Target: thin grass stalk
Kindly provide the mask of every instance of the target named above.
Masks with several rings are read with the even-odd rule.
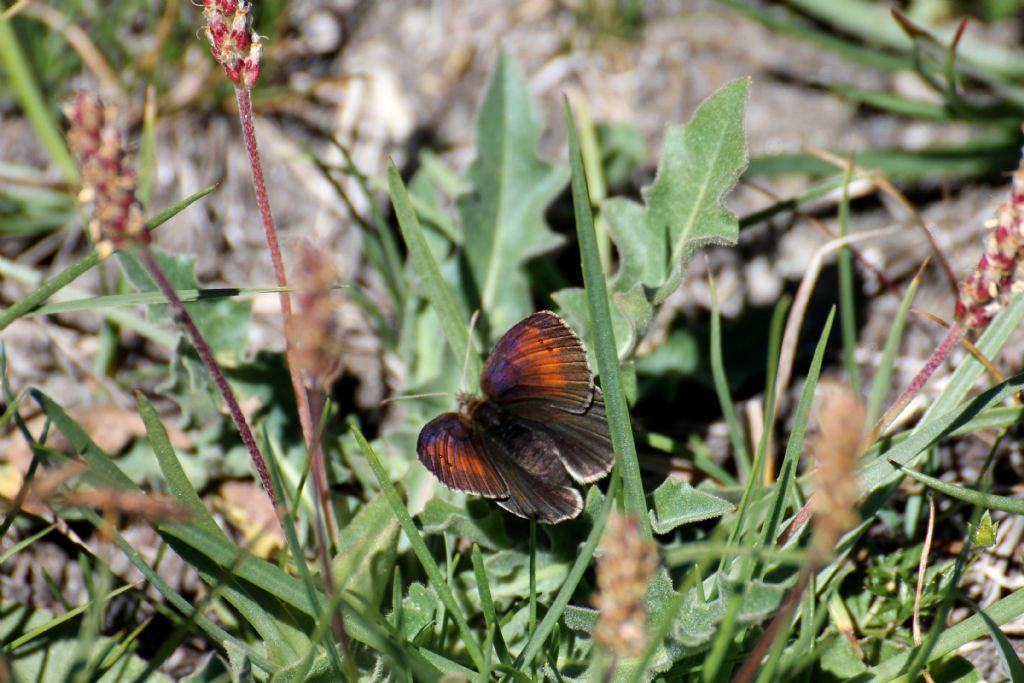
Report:
[[[928,563],[928,557],[931,550],[935,521],[935,507],[934,496],[930,492],[927,496],[929,507],[928,521],[920,558],[916,583],[912,619],[912,632],[914,643],[919,646],[922,642],[920,613],[921,603]]]
[[[281,287],[288,287],[286,274],[267,192],[254,126],[251,93],[248,88],[236,87],[235,91],[243,137],[249,161],[254,190],[262,221],[277,285]],[[315,434],[308,395],[299,369],[294,361],[291,342],[293,322],[290,295],[286,292],[280,292],[279,297],[286,343],[286,360],[294,394],[305,446],[312,451]],[[314,462],[312,467],[318,495],[327,489],[326,470],[322,463]],[[310,453],[314,461],[317,456]],[[322,462],[322,450],[319,456]]]
[[[797,292],[787,323],[782,346],[778,379],[775,394],[776,405],[780,405],[789,382],[793,367],[799,334],[812,292],[824,262],[824,258],[833,251],[853,243],[888,235],[893,232],[893,228],[883,228],[840,238],[825,244],[816,251],[806,269]],[[770,432],[774,425],[766,422],[765,429]]]
[[[493,646],[498,656],[499,662],[505,666],[511,666],[512,662],[503,635],[491,592],[483,556],[478,546],[474,543],[470,555],[481,603],[481,610],[487,623],[493,624],[494,631]],[[487,655],[489,658],[491,652],[487,651]]]
[[[536,567],[536,527],[537,523],[535,519],[531,519],[530,522],[529,589],[529,627],[528,632],[531,634],[535,631],[537,623]]]
[[[895,365],[895,357],[902,339],[908,313],[915,297],[924,271],[924,265],[917,272],[909,285],[901,303],[899,311],[894,319],[884,346],[881,360],[878,365],[878,369],[868,393],[866,424],[874,424],[880,415],[889,389],[893,369]]]
[[[282,505],[283,525],[288,545],[293,557],[297,571],[301,579],[318,625],[322,621],[327,621],[327,615],[331,615],[330,621],[333,626],[337,626],[335,636],[340,640],[345,656],[345,664],[340,661],[337,651],[325,632],[321,631],[320,635],[328,651],[328,656],[336,675],[341,673],[343,667],[351,680],[355,680],[355,668],[351,658],[350,646],[343,627],[343,623],[337,616],[341,614],[340,603],[335,610],[325,611],[295,530],[295,521],[288,506]],[[327,601],[339,597],[333,583],[329,565],[325,563],[321,569]],[[281,481],[280,470],[273,460],[274,469],[271,473],[276,495],[287,501],[287,495]],[[314,528],[319,543],[325,542],[322,524],[316,524]],[[271,454],[270,442],[264,432],[264,447]],[[310,651],[315,650],[317,640],[310,640]]]
[[[621,486],[621,479],[613,474],[607,493],[607,497],[600,508],[593,517],[593,525],[587,539],[578,552],[577,556],[562,585],[537,628],[531,633],[527,643],[513,664],[518,667],[525,661],[533,661],[546,640],[558,623],[573,594],[578,586],[596,550],[610,511]]]
[[[423,540],[402,498],[376,454],[354,422],[350,420],[349,425],[380,487],[393,510],[416,556],[427,575],[431,586],[435,588],[442,603],[454,619],[465,648],[479,672],[485,668],[483,652],[472,631],[450,588],[451,582],[446,579]]]
[[[722,351],[721,317],[716,288],[709,269],[708,279],[712,300],[710,355],[712,374],[716,393],[729,433],[738,472],[742,481],[748,481],[751,473],[751,461],[741,427],[737,418],[733,401],[730,392]]]
[[[794,420],[769,513],[764,523],[761,545],[770,546],[778,535],[778,526],[782,521],[783,515],[790,492],[789,488],[795,481],[795,473],[800,455],[804,448],[804,438],[809,419],[814,395],[836,311],[834,306],[826,321],[805,380],[800,399],[795,412]]]
[[[839,251],[837,259],[839,298],[840,328],[843,346],[843,356],[851,389],[856,393],[860,393],[860,378],[856,358],[857,331],[856,326],[856,313],[854,301],[854,287],[851,249],[844,245]],[[855,167],[851,158],[851,163],[846,167],[838,213],[839,237],[846,237],[849,233],[850,199],[849,191],[850,183]]]
[[[255,465],[263,487],[273,506],[280,522],[281,508],[273,487],[267,466],[239,404],[211,350],[202,336],[184,305],[179,298],[148,247],[143,246],[139,251],[140,257],[157,286],[163,293],[174,315],[182,324],[192,343],[218,388],[225,402],[246,447]]]

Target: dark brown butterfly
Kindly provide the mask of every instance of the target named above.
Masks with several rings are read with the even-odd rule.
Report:
[[[480,383],[484,398],[466,394],[459,395],[460,413],[444,413],[427,424],[418,435],[417,452],[423,465],[447,487],[491,498],[508,511],[525,518],[552,524],[575,517],[582,511],[583,499],[571,482],[591,483],[607,475],[615,462],[602,397],[594,382],[583,344],[567,324],[552,311],[540,311],[517,323],[499,340],[483,368]]]

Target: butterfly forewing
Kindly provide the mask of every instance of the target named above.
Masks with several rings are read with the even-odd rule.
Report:
[[[593,376],[582,344],[570,327],[555,314],[549,311],[541,311],[528,317],[514,326],[498,341],[481,374],[481,388],[487,398],[503,403],[526,400],[540,401],[553,408],[582,414],[590,407],[594,393]]]
[[[425,467],[446,486],[455,490],[469,492],[489,498],[500,498],[508,496],[508,487],[468,420],[464,416],[454,413],[445,413],[431,421],[421,430],[417,444],[418,457]]]

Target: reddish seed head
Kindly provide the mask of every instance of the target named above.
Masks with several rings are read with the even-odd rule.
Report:
[[[971,332],[980,332],[1009,300],[1015,290],[1023,287],[1021,264],[1024,260],[1024,223],[1021,212],[1018,208],[1024,201],[1024,161],[1012,176],[1009,200],[997,210],[994,228],[986,238],[984,251],[974,272],[962,281],[960,286],[961,298],[956,304],[955,311],[956,319]]]
[[[100,252],[131,244],[146,244],[151,237],[145,229],[143,215],[136,199],[136,177],[134,171],[127,165],[124,147],[116,122],[116,114],[98,99],[81,91],[65,110],[71,124],[68,134],[69,147],[78,159],[82,169],[83,198],[93,204],[94,219],[89,226]]]
[[[235,0],[204,0],[205,33],[211,45],[211,54],[222,65],[228,78],[237,85],[248,89],[252,88],[258,78],[262,47],[259,36],[251,30],[248,3]]]

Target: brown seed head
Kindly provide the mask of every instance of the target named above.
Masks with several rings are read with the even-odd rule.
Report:
[[[51,505],[56,501],[63,506],[96,508],[104,513],[146,518],[155,521],[168,521],[177,522],[188,521],[192,514],[173,498],[164,494],[109,488],[90,488],[61,492],[61,488],[72,479],[85,473],[89,468],[84,462],[73,461],[54,469],[39,474],[31,485],[28,500],[34,504]]]
[[[857,506],[859,494],[855,469],[863,450],[866,410],[862,401],[849,387],[838,383],[823,382],[819,385],[820,399],[818,414],[818,436],[813,442],[815,495],[813,499],[816,546],[824,553],[830,553],[839,537],[859,521]]]
[[[105,106],[98,98],[85,92],[79,92],[75,99],[65,106],[65,112],[71,124],[68,134],[69,147],[80,161],[83,185],[79,200],[93,203],[93,219],[90,224],[90,230],[101,254],[128,244],[145,244],[150,240],[140,206],[136,198],[136,178],[134,172],[127,163],[124,145],[116,122],[117,116],[113,108]]]
[[[291,327],[293,356],[311,386],[325,391],[337,377],[341,369],[342,352],[340,331],[336,315],[339,306],[333,288],[337,287],[338,274],[325,249],[306,241],[299,248],[299,269],[293,279],[297,295],[297,310]]]
[[[139,517],[158,522],[186,522],[192,518],[190,511],[173,498],[165,494],[105,488],[75,491],[62,496],[62,503],[66,506],[95,508],[107,514],[113,514],[131,517]]]
[[[203,0],[204,31],[211,45],[211,54],[222,65],[228,78],[237,86],[251,90],[259,76],[262,47],[260,36],[251,30],[249,13],[250,5],[246,0]]]
[[[658,566],[658,549],[653,542],[642,537],[636,519],[613,513],[608,520],[608,525],[601,539],[602,554],[597,564],[598,592],[593,601],[600,613],[594,632],[595,641],[608,650],[624,657],[637,657],[645,651],[647,636],[647,613],[645,601],[648,584]]]

